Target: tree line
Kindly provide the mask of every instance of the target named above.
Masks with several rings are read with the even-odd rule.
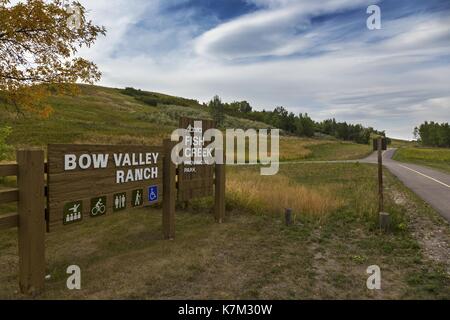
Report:
[[[415,127],[414,131],[414,135],[417,140],[424,146],[437,147],[450,147],[450,128],[449,123],[437,123],[432,121],[430,122],[426,121],[419,126],[420,127]]]
[[[280,106],[271,111],[262,110],[262,111],[253,110],[253,107],[246,101],[226,103],[222,102],[219,96],[215,96],[210,102],[203,105],[208,108],[211,115],[218,125],[222,126],[226,115],[235,116],[265,123],[269,125],[280,129],[289,134],[307,137],[312,137],[316,135],[328,135],[342,140],[351,141],[362,144],[368,144],[373,136],[385,136],[385,132],[376,130],[371,127],[367,128],[359,124],[350,124],[346,122],[338,122],[334,119],[329,119],[319,122],[315,121],[306,113],[295,114]]]

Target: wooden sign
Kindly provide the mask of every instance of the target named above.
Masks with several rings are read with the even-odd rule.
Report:
[[[214,165],[198,164],[194,163],[190,164],[183,164],[178,166],[178,201],[186,201],[195,198],[210,196],[214,194]],[[179,128],[188,130],[190,136],[194,137],[195,131],[201,131],[202,136],[208,129],[216,128],[215,122],[211,120],[205,120],[182,117],[179,122]],[[206,148],[209,142],[202,141],[200,144],[192,143],[191,148],[194,149]],[[195,121],[201,121],[201,128],[195,128]]]
[[[382,144],[382,149],[380,150],[386,151],[387,149],[387,139],[385,138],[381,138]],[[377,151],[378,149],[378,137],[377,139],[373,139],[373,151]]]
[[[128,209],[156,204],[162,201],[163,156],[162,147],[133,146],[82,145],[48,145],[48,213],[47,222],[50,226],[55,225],[69,225],[87,219],[110,215]]]

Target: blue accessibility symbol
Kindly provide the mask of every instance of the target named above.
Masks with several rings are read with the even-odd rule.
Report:
[[[150,186],[148,190],[148,198],[150,202],[154,202],[158,200],[158,186]]]

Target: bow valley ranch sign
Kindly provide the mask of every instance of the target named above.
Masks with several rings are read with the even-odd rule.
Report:
[[[70,224],[79,222],[88,217],[92,218],[109,214],[129,208],[134,208],[156,204],[161,202],[162,198],[163,151],[161,147],[131,146],[76,145],[48,145],[48,217],[47,221],[50,226],[60,224]]]
[[[106,169],[108,166],[108,161],[111,154],[83,154],[79,156],[75,154],[66,154],[64,157],[64,170],[67,171],[75,170],[78,168],[85,170],[92,168],[97,169]],[[159,155],[159,153],[113,153],[113,163],[116,168],[121,168],[141,166],[149,166],[157,163]],[[129,169],[121,170],[123,169],[116,170],[116,184],[146,180],[154,179],[158,177],[158,167],[142,167],[140,168]]]
[[[16,176],[18,181],[17,200],[18,213],[0,221],[0,229],[18,226],[20,291],[27,294],[34,294],[44,289],[46,271],[45,254],[45,223],[48,232],[61,226],[79,223],[86,219],[115,215],[120,211],[162,203],[162,228],[164,239],[175,239],[175,213],[177,200],[187,201],[194,198],[214,195],[214,218],[219,224],[225,220],[225,164],[216,163],[193,165],[180,163],[172,158],[176,142],[171,139],[163,139],[161,146],[97,145],[50,144],[47,150],[47,165],[45,165],[44,150],[17,150]],[[188,150],[187,157],[209,156],[208,143],[205,139],[199,139],[193,133],[200,133],[215,126],[213,121],[183,118],[181,128],[192,128],[195,123],[199,126],[198,132],[184,131],[182,137],[183,144]],[[0,176],[11,173],[11,165],[3,165]],[[5,197],[0,202],[14,202]]]

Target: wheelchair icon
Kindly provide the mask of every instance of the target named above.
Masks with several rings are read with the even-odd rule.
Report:
[[[148,198],[150,202],[153,202],[158,200],[158,187],[156,186],[151,186],[150,188],[149,186]]]

